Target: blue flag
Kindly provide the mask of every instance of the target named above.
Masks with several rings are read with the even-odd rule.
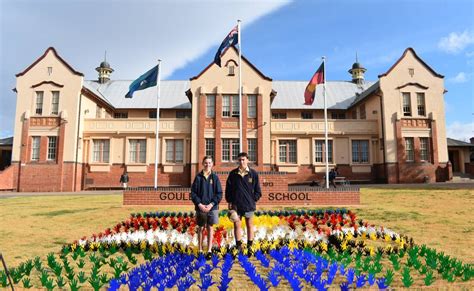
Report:
[[[135,91],[142,90],[147,88],[152,87],[157,85],[158,65],[148,71],[130,84],[128,93],[127,93],[125,97],[128,98],[132,98]]]
[[[223,41],[220,46],[216,54],[214,59],[214,63],[221,67],[221,57],[224,51],[229,47],[237,44],[238,42],[238,28],[239,27],[235,26]]]

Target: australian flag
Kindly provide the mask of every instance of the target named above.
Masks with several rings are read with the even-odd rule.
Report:
[[[220,46],[216,54],[214,59],[214,63],[221,67],[221,57],[223,53],[228,47],[236,45],[238,42],[238,28],[239,27],[235,26],[223,41]]]
[[[128,93],[127,93],[125,97],[128,98],[132,98],[135,91],[146,89],[146,88],[155,86],[157,85],[158,65],[157,65],[138,78],[130,84]]]

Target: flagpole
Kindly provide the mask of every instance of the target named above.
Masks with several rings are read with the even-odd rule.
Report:
[[[325,161],[326,181],[326,189],[329,189],[329,173],[328,152],[328,129],[327,112],[327,108],[326,87],[326,68],[325,61],[326,59],[323,55],[322,59],[323,63],[323,76],[324,80],[323,85],[324,108],[324,113],[325,133]]]
[[[243,129],[242,120],[242,78],[241,57],[241,53],[242,49],[241,42],[241,20],[238,20],[238,36],[239,56],[239,137],[240,147],[239,145],[240,152],[243,152],[243,136],[242,127]]]
[[[160,98],[160,87],[161,89],[160,82],[160,81],[161,60],[159,58],[158,62],[157,83],[157,98],[156,119],[156,126],[155,137],[156,135],[155,144],[155,155],[154,176],[154,189],[156,190],[158,186],[158,159],[159,137],[159,120]]]

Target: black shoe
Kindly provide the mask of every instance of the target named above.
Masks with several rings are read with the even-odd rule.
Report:
[[[248,249],[247,247],[247,255],[248,257],[252,257],[254,254],[254,252],[250,246]]]
[[[205,257],[207,261],[208,260],[211,260],[212,256],[212,252],[207,252]]]

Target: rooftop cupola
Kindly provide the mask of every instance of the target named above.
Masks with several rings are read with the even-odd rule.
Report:
[[[357,84],[362,85],[364,81],[364,74],[366,71],[367,70],[363,67],[361,65],[358,61],[358,57],[356,52],[356,61],[352,66],[352,68],[348,71],[352,76],[352,82]]]
[[[99,83],[105,83],[109,81],[111,73],[114,71],[110,66],[110,65],[106,60],[106,53],[105,51],[104,60],[104,61],[100,63],[99,67],[96,68],[96,70],[99,74],[98,79]]]

